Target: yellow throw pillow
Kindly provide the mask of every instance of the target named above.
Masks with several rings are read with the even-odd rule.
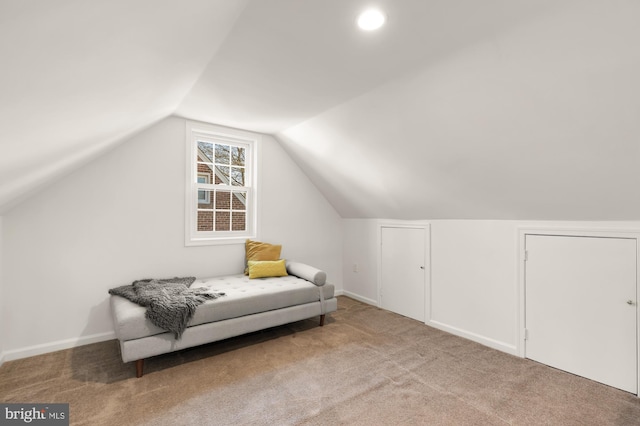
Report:
[[[248,261],[249,278],[252,279],[256,278],[275,277],[287,276],[288,274],[286,268],[285,259],[281,259],[276,261]]]
[[[245,246],[246,252],[246,261],[275,261],[280,259],[282,245],[275,245],[258,241],[246,240]],[[245,270],[245,275],[249,274],[248,267]]]

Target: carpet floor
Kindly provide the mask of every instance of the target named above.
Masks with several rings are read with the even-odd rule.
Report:
[[[338,311],[328,315],[325,327],[318,327],[316,318],[148,359],[143,377],[136,380],[134,363],[122,364],[117,341],[108,341],[4,363],[0,369],[0,402],[42,403],[69,402],[71,424],[80,425],[505,425],[640,425],[640,399],[628,393],[527,360],[512,356],[432,328],[421,323],[344,297],[339,297]]]

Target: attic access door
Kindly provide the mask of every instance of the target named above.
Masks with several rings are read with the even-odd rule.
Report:
[[[424,227],[409,227],[381,226],[380,231],[380,306],[384,309],[424,322],[425,318],[426,302],[425,296],[426,292],[426,238],[429,231]]]
[[[612,238],[545,235],[525,235],[526,258],[525,269],[525,356],[533,360],[636,394],[638,389],[637,358],[636,238]]]

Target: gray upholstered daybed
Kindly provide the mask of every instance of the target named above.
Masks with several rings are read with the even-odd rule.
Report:
[[[176,340],[173,334],[154,325],[145,316],[146,308],[119,296],[111,295],[110,300],[115,332],[120,345],[123,362],[136,361],[136,376],[141,377],[143,373],[144,359],[153,356],[183,349],[317,316],[320,316],[320,326],[324,325],[325,314],[337,310],[337,301],[334,295],[334,286],[326,283],[326,273],[310,266],[301,263],[289,262],[286,266],[289,276],[252,279],[243,274],[230,276],[198,279],[189,288],[207,288],[213,291],[224,292],[225,296],[209,300],[198,306],[187,328],[183,333],[180,339]]]

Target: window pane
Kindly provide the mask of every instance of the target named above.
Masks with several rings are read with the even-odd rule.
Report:
[[[198,211],[197,220],[197,231],[213,231],[213,211]]]
[[[232,209],[235,210],[246,210],[246,198],[247,194],[248,193],[244,192],[233,193],[232,204]]]
[[[246,230],[246,213],[244,212],[235,212],[235,210],[232,214],[232,230],[235,231],[242,231]]]
[[[231,164],[230,163],[230,145],[215,144],[215,163],[227,165]]]
[[[230,168],[229,167],[221,166],[216,165],[215,167],[216,169],[215,184],[219,184],[228,185],[230,184],[229,179]]]
[[[198,202],[197,209],[214,209],[214,191],[204,190],[198,190],[198,199],[197,204]]]
[[[197,183],[210,183],[214,181],[212,179],[213,175],[213,169],[211,165],[203,164],[198,162],[197,169]]]
[[[202,162],[208,162],[213,163],[213,144],[205,142],[198,141],[198,149],[196,153],[196,160]]]
[[[239,147],[231,147],[231,158],[232,162],[231,163],[232,165],[241,166],[245,166],[245,148]]]
[[[234,186],[244,186],[244,178],[245,168],[231,167],[231,184]]]
[[[227,191],[217,191],[216,193],[216,197],[215,208],[218,209],[222,209],[229,210],[230,208],[231,200],[230,202],[231,197],[231,193]]]
[[[231,213],[227,211],[216,211],[215,230],[218,231],[230,231],[230,225]]]

